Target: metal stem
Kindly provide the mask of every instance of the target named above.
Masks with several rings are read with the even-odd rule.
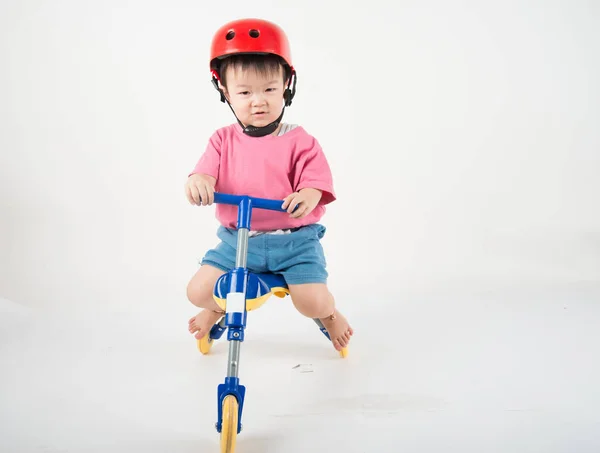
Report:
[[[246,268],[247,264],[248,241],[249,235],[249,229],[245,228],[240,228],[238,231],[238,235],[236,253],[236,267]],[[229,353],[227,373],[227,377],[238,377],[239,369],[240,347],[240,340],[231,340],[229,343]]]
[[[239,368],[240,348],[240,341],[229,341],[229,356],[227,373],[227,377],[238,377]]]
[[[236,267],[246,267],[247,265],[248,240],[249,234],[249,230],[245,228],[238,229],[237,247],[236,256]]]

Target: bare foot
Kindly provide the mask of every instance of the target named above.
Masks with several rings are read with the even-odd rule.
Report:
[[[224,315],[213,311],[208,309],[203,309],[199,314],[194,317],[190,318],[188,322],[188,329],[190,333],[196,332],[195,338],[199,340],[207,334],[208,334],[213,325]]]
[[[335,310],[334,317],[333,321],[330,317],[320,319],[321,321],[328,332],[335,349],[339,351],[347,346],[353,333],[353,330],[344,316],[337,310]]]

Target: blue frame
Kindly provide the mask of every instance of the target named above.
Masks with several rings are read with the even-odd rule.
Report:
[[[243,310],[226,312],[224,325],[214,324],[209,333],[211,339],[219,339],[227,329],[227,341],[244,342],[244,332],[247,320],[246,299],[249,280],[255,278],[259,279],[259,283],[272,287],[272,283],[277,282],[284,286],[286,281],[281,277],[270,274],[253,274],[244,266],[237,266],[222,277],[215,286],[215,290],[218,290],[223,278],[227,278],[228,288],[226,296],[236,292],[236,296],[243,295]],[[283,200],[276,200],[240,195],[227,194],[214,192],[214,203],[238,205],[237,227],[238,231],[244,229],[250,230],[252,212],[253,208],[265,209],[282,212],[288,212],[282,208]],[[217,386],[217,405],[218,415],[216,429],[220,434],[222,427],[222,404],[225,397],[229,395],[234,395],[238,402],[238,424],[237,433],[241,433],[242,425],[242,413],[246,390],[245,386],[241,385],[238,377],[228,375],[223,383]]]

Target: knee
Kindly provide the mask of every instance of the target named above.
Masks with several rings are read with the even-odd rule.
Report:
[[[187,297],[190,302],[196,306],[205,308],[210,304],[212,307],[212,297],[215,283],[217,279],[222,272],[217,270],[200,268],[201,269],[190,281],[187,286]]]
[[[212,291],[208,291],[208,285],[206,281],[200,279],[194,278],[188,283],[187,290],[187,297],[189,301],[193,304],[197,306],[201,306],[203,301],[210,297]]]
[[[290,296],[294,305],[299,312],[303,315],[310,318],[324,318],[332,314],[334,310],[334,298],[325,285],[319,284],[306,284],[304,285],[290,285]]]

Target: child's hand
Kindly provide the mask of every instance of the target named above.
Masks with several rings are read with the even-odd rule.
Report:
[[[216,183],[216,179],[211,176],[203,174],[192,174],[185,183],[185,188],[188,201],[192,204],[205,206],[210,205],[214,202],[214,187]]]
[[[323,193],[319,190],[310,188],[306,188],[296,192],[292,193],[285,198],[282,208],[287,210],[291,217],[296,218],[302,218],[310,214],[318,204]],[[298,205],[296,211],[293,210]]]

